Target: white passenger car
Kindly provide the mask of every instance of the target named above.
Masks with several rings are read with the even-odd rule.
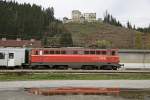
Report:
[[[9,67],[20,66],[24,63],[25,63],[25,49],[23,48],[0,48],[0,66],[5,66],[9,68]]]

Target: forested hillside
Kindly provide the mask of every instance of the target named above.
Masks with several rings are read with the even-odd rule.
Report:
[[[68,45],[72,45],[72,42],[71,35],[64,27],[61,21],[57,20],[54,16],[54,11],[53,7],[48,7],[50,8],[45,9],[40,6],[33,4],[34,5],[28,4],[18,4],[17,2],[11,1],[10,2],[4,1],[0,1],[0,38],[5,37],[5,38],[14,39],[18,38],[27,39],[36,38],[34,39],[42,40],[45,45],[49,45],[52,43],[56,43],[54,44],[65,46],[66,44]],[[57,40],[53,40],[53,42],[51,38],[57,38]]]

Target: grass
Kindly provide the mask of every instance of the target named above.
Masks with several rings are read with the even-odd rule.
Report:
[[[4,74],[0,75],[0,81],[15,81],[19,80],[17,81],[21,80],[19,81],[28,80],[149,80],[150,78],[150,74],[64,74],[58,73],[42,74],[18,74],[12,73],[14,74]]]
[[[100,22],[96,22],[98,23],[82,23],[84,24],[78,23],[70,23],[64,24],[65,28],[70,32],[72,33],[72,37],[74,44],[75,45],[79,46],[88,47],[89,45],[93,45],[93,42],[94,44],[96,40],[106,40],[111,42],[114,49],[115,48],[122,48],[126,49],[131,48],[141,48],[140,44],[138,42],[141,42],[142,40],[139,36],[139,39],[137,43],[137,39],[134,39],[134,43],[136,44],[133,44],[133,37],[137,37],[138,34],[137,33],[141,34],[143,33],[134,30],[130,30],[126,28],[122,27],[118,27],[111,25]],[[146,48],[150,48],[150,42],[146,42],[148,43],[145,43]],[[146,35],[145,41],[148,41],[150,36],[150,35],[146,34],[145,37]]]

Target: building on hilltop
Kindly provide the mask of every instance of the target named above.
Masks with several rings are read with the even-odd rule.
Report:
[[[96,22],[97,21],[96,18],[96,13],[83,13],[83,14],[78,10],[73,10],[72,13],[72,19],[69,19],[66,17],[63,18],[63,23],[68,23],[73,22],[78,23],[91,22]]]
[[[81,16],[80,19],[80,23],[84,23],[86,21],[84,16]]]
[[[96,13],[84,13],[83,16],[85,17],[85,21],[90,22],[95,22],[96,20]]]
[[[80,22],[81,12],[78,10],[73,10],[72,13],[72,21],[75,22]]]
[[[72,22],[72,19],[69,19],[66,17],[63,18],[63,23],[68,23]]]

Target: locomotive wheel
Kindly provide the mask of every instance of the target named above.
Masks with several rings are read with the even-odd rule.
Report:
[[[113,70],[117,70],[117,67],[115,66],[112,67]]]

